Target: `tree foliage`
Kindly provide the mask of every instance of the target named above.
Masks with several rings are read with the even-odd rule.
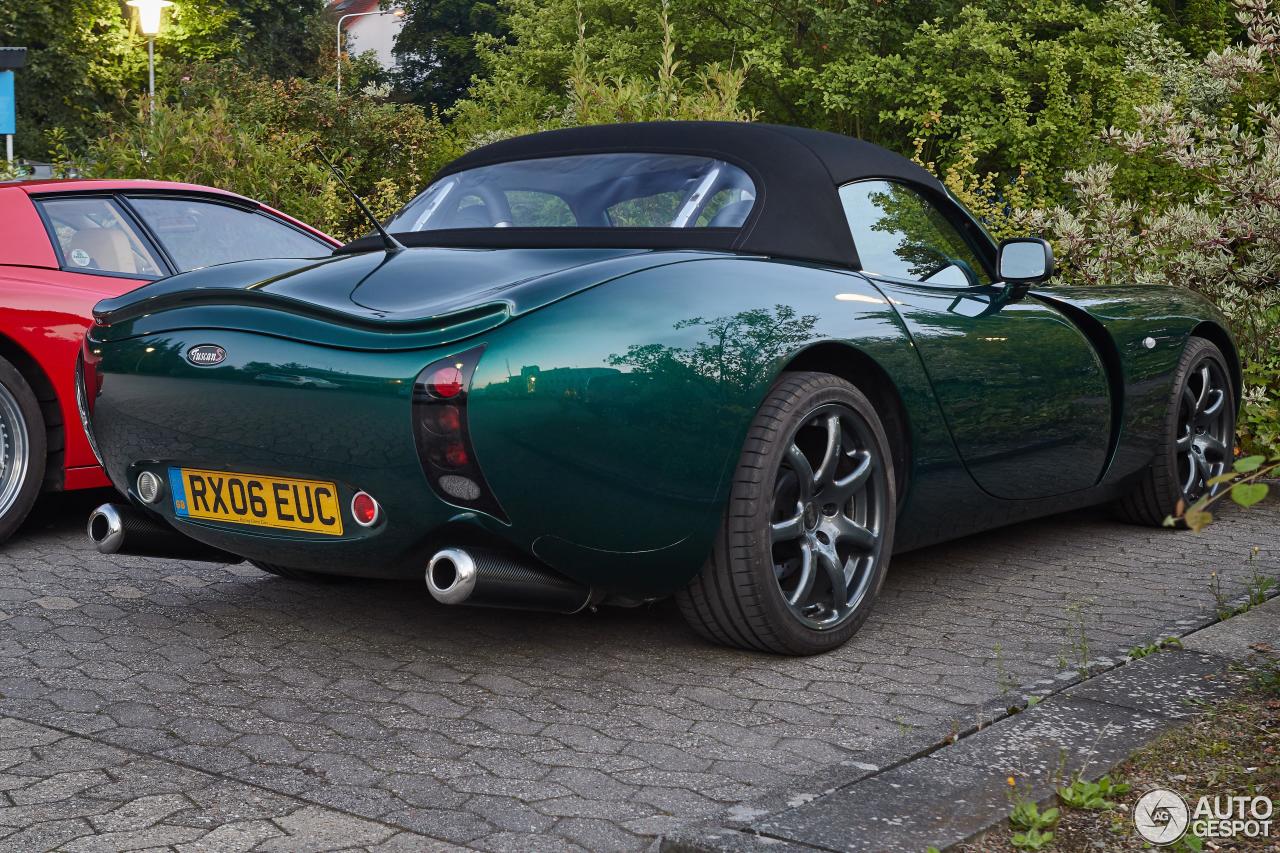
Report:
[[[503,34],[502,19],[496,0],[407,0],[402,4],[406,13],[403,26],[396,40],[394,51],[398,64],[393,79],[397,98],[442,110],[450,107],[467,93],[473,78],[481,72],[483,67],[476,48],[477,35],[498,36]]]
[[[141,100],[127,117],[109,123],[107,132],[87,147],[79,169],[93,175],[187,181],[229,188],[288,212],[340,238],[352,239],[369,231],[369,225],[314,151],[319,144],[379,217],[387,217],[425,185],[432,173],[457,152],[446,141],[438,120],[415,106],[389,103],[375,99],[339,97],[328,81],[317,83],[297,78],[282,82],[262,78],[228,63],[189,69],[180,97],[160,107],[151,121]]]
[[[1073,194],[1067,203],[1021,216],[1026,226],[1051,232],[1068,278],[1085,283],[1175,283],[1195,289],[1213,299],[1232,322],[1245,364],[1246,384],[1241,433],[1248,449],[1280,450],[1280,20],[1264,0],[1237,0],[1238,17],[1247,34],[1247,43],[1211,52],[1199,63],[1168,55],[1147,71],[1163,85],[1161,99],[1136,108],[1134,130],[1108,128],[1101,136],[1111,147],[1113,159],[1068,171],[1065,179]],[[1158,193],[1122,180],[1122,171],[1163,170],[1170,176]]]
[[[147,70],[145,39],[137,30],[136,18],[121,0],[5,0],[0,3],[0,45],[28,47],[28,65],[14,76],[19,120],[16,147],[20,154],[34,159],[48,154],[48,131],[62,127],[73,145],[86,144],[98,135],[102,113],[122,117],[133,97],[145,89]],[[174,64],[231,59],[245,67],[280,76],[316,73],[316,61],[323,47],[322,0],[184,0],[165,13],[164,28],[156,43],[158,73],[164,78]]]

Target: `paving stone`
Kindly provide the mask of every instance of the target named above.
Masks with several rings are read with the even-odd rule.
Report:
[[[1187,651],[1168,650],[1153,654],[1092,678],[1067,690],[1065,696],[1117,705],[1165,717],[1182,719],[1191,717],[1202,711],[1202,703],[1238,691],[1240,678],[1232,676],[1227,670],[1222,659]]]
[[[1217,570],[1224,595],[1241,596],[1254,572],[1280,574],[1279,507],[1267,504],[1238,515],[1229,510],[1196,537],[1117,524],[1098,512],[1075,512],[896,557],[876,610],[855,639],[835,653],[800,661],[707,646],[684,627],[671,604],[573,617],[438,606],[419,585],[357,581],[339,585],[303,585],[264,575],[252,567],[100,555],[83,540],[83,517],[102,495],[43,498],[30,522],[0,553],[0,763],[0,808],[44,809],[45,821],[0,832],[46,831],[53,848],[94,832],[199,829],[187,845],[245,844],[268,823],[280,832],[256,842],[289,847],[281,820],[315,808],[341,826],[380,838],[364,846],[463,845],[489,849],[585,849],[591,836],[641,851],[658,835],[719,814],[738,831],[756,811],[777,811],[799,797],[813,798],[989,719],[1029,690],[1058,691],[1077,681],[1075,648],[1083,629],[1093,661],[1119,660],[1131,647],[1203,626],[1215,618],[1208,573]],[[145,809],[175,794],[196,804],[135,829],[94,828],[116,810]],[[318,837],[296,843],[359,846],[364,842]],[[1231,628],[1209,641],[1225,654]]]
[[[768,837],[820,846],[826,850],[864,853],[917,853],[930,846],[946,846],[951,840],[967,837],[995,821],[1009,805],[1005,776],[981,769],[928,757],[888,771],[758,824],[758,831]],[[932,807],[940,799],[956,806],[941,812]]]
[[[1002,780],[1011,774],[1023,783],[1052,786],[1092,767],[1110,767],[1174,723],[1168,717],[1109,704],[1062,696],[1054,696],[1011,719],[966,738],[935,753],[937,759],[978,768]]]
[[[1255,654],[1259,643],[1265,644],[1276,650],[1280,650],[1280,597],[1272,599],[1240,615],[1207,627],[1184,638],[1184,649],[1216,655],[1239,661],[1244,660]]]
[[[285,831],[286,835],[265,840],[257,848],[264,851],[281,851],[285,853],[301,853],[375,844],[386,840],[395,834],[395,830],[381,824],[312,807],[308,807],[283,817],[277,818],[274,822]]]

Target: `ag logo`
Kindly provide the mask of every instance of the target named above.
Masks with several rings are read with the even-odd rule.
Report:
[[[1180,795],[1172,791],[1164,789],[1153,789],[1142,796],[1135,805],[1132,815],[1136,830],[1141,837],[1155,845],[1166,845],[1174,843],[1184,835],[1187,830],[1190,815],[1188,806]]]
[[[220,346],[212,344],[202,344],[191,347],[187,352],[186,357],[191,364],[198,366],[213,366],[221,363],[226,358],[226,350]]]

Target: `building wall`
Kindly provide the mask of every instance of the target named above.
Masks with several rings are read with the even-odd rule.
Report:
[[[403,19],[392,15],[368,15],[347,21],[345,25],[347,54],[353,57],[371,50],[375,51],[380,65],[385,69],[392,69],[396,63],[392,52],[395,39],[403,25]]]

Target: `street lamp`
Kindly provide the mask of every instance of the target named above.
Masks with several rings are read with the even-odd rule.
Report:
[[[149,96],[150,109],[149,114],[154,120],[155,90],[154,41],[160,30],[162,13],[162,9],[175,5],[171,0],[127,0],[127,5],[138,10],[139,30],[148,38]]]
[[[396,8],[391,10],[374,11],[342,15],[338,20],[337,27],[337,92],[341,94],[341,71],[343,23],[345,19],[373,15],[391,15],[402,18],[406,15],[404,8]]]

